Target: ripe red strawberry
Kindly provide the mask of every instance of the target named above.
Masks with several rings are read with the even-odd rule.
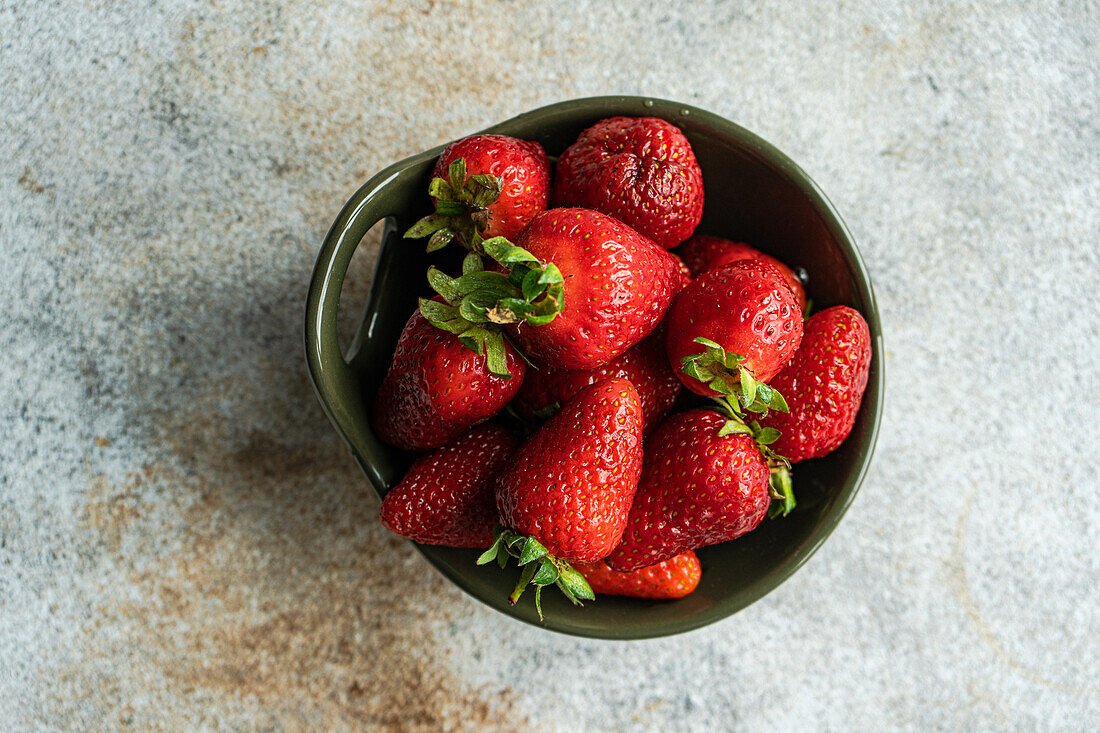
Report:
[[[722,266],[744,259],[758,259],[770,264],[778,270],[791,288],[798,302],[800,311],[805,311],[806,296],[803,284],[797,275],[785,264],[771,255],[755,249],[746,244],[714,236],[697,234],[678,247],[678,252],[690,269],[692,276],[696,277]]]
[[[703,395],[731,394],[704,377],[718,376],[720,380],[729,378],[731,389],[746,371],[758,382],[767,382],[790,360],[801,340],[803,327],[802,314],[790,289],[776,269],[758,260],[741,260],[704,274],[678,294],[669,309],[666,343],[669,359],[675,371],[681,366],[685,358],[705,351],[696,339],[705,339],[744,359],[738,363],[712,359],[698,364],[699,370],[677,373],[682,382],[691,390]]]
[[[554,263],[564,279],[563,290],[564,310],[546,325],[515,324],[512,328],[516,339],[527,354],[551,366],[563,369],[592,369],[610,361],[648,335],[662,318],[681,278],[678,264],[665,250],[609,216],[588,209],[568,208],[549,210],[537,215],[517,239],[516,244],[541,261]]]
[[[503,378],[490,372],[485,357],[470,350],[453,334],[435,327],[417,310],[408,320],[399,338],[391,364],[374,402],[373,424],[379,439],[399,448],[422,451],[442,446],[463,433],[472,426],[486,420],[501,410],[517,392],[523,380],[525,364],[510,345],[503,343],[507,369],[513,378]]]
[[[642,460],[642,409],[637,391],[627,379],[608,379],[582,389],[548,422],[524,442],[501,472],[496,487],[496,502],[503,526],[536,539],[553,555],[568,562],[593,562],[606,556],[618,544],[638,482]]]
[[[683,259],[675,253],[671,252],[669,254],[673,256],[676,261],[679,268],[681,276],[679,286],[676,291],[678,292],[691,283],[693,276],[692,271]]]
[[[417,460],[398,484],[385,496],[380,509],[380,521],[391,531],[420,543],[456,547],[486,548],[493,543],[492,527],[499,522],[495,505],[493,482],[497,473],[521,442],[514,433],[502,426],[491,423],[477,426],[456,440]]]
[[[647,444],[642,476],[621,543],[606,560],[613,570],[626,571],[653,565],[686,551],[736,538],[754,529],[766,515],[770,503],[768,466],[753,438],[743,434],[719,435],[728,419],[711,410],[698,409],[674,415],[665,421],[650,438]]]
[[[869,329],[863,317],[851,307],[836,306],[817,313],[807,320],[801,345],[791,361],[772,381],[771,386],[781,390],[790,408],[789,414],[772,412],[759,419],[761,424],[779,430],[781,435],[772,445],[773,449],[784,455],[792,462],[823,456],[836,449],[848,436],[854,424],[867,383],[871,357],[871,347]]]
[[[668,414],[681,389],[681,383],[669,367],[662,338],[657,334],[653,334],[605,365],[589,370],[563,370],[550,367],[528,367],[523,384],[512,403],[522,418],[529,420],[538,419],[555,410],[585,387],[608,378],[627,378],[636,388],[640,397],[644,423],[644,433],[648,434]]]
[[[613,571],[604,561],[588,564],[577,564],[574,568],[585,577],[595,594],[619,595],[650,599],[679,599],[693,592],[701,579],[701,565],[694,551],[687,551],[655,565],[626,572]]]
[[[534,215],[546,208],[549,194],[550,178],[549,162],[543,148],[537,143],[497,134],[482,134],[463,138],[448,145],[439,158],[432,175],[448,182],[450,165],[459,159],[465,159],[465,174],[463,184],[473,175],[485,174],[502,178],[500,195],[483,209],[474,208],[474,213],[482,209],[485,213],[479,222],[485,225],[480,234],[487,239],[494,236],[514,238]]]
[[[689,237],[701,220],[704,200],[702,173],[687,139],[677,127],[661,119],[616,117],[602,120],[582,132],[575,143],[562,154],[557,162],[554,199],[557,206],[579,206],[595,209],[614,217],[666,248],[671,248]]]

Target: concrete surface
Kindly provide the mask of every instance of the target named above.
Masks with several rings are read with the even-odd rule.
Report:
[[[1098,334],[1100,7],[1095,3],[728,3],[271,2],[10,2],[0,2],[0,676],[0,729],[741,730],[875,729],[1096,730],[1100,725],[1100,507],[1100,340]],[[801,572],[766,599],[727,621],[682,637],[643,643],[596,643],[535,631],[479,606],[446,583],[409,547],[376,524],[377,501],[329,429],[304,376],[300,330],[306,281],[319,243],[339,206],[362,180],[395,159],[547,102],[620,91],[693,102],[756,130],[805,166],[847,217],[873,273],[886,327],[888,403],[878,455],[862,492],[836,534]],[[350,311],[368,287],[370,249],[358,259]]]

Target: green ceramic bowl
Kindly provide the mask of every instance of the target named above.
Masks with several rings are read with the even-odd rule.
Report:
[[[583,129],[602,118],[618,115],[663,117],[683,130],[692,144],[705,175],[706,207],[699,231],[745,241],[810,274],[807,289],[817,309],[843,303],[859,310],[867,318],[874,343],[869,383],[855,429],[844,444],[828,457],[796,465],[794,475],[799,507],[787,518],[767,521],[744,538],[699,550],[704,573],[697,591],[683,600],[655,602],[604,595],[578,609],[553,592],[544,593],[545,622],[540,624],[530,597],[511,608],[506,600],[519,572],[512,567],[502,572],[495,565],[476,567],[474,551],[417,545],[419,550],[440,572],[472,596],[507,615],[552,630],[587,637],[637,639],[685,632],[727,617],[760,598],[793,574],[829,536],[854,498],[872,456],[883,403],[883,359],[880,323],[868,274],[845,223],[818,187],[793,161],[756,135],[721,117],[680,103],[637,97],[598,97],[559,103],[524,114],[485,130],[540,142],[551,156],[561,153]],[[308,294],[305,336],[308,364],[319,398],[330,419],[380,496],[394,486],[414,457],[379,442],[369,424],[370,407],[404,323],[428,288],[424,274],[430,261],[421,242],[403,241],[399,234],[430,209],[426,186],[441,146],[389,166],[358,190],[339,213],[321,249]],[[371,291],[361,325],[345,359],[337,340],[337,313],[345,274],[354,251],[368,230],[384,218],[386,225]]]

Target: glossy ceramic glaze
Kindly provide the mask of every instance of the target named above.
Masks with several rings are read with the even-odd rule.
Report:
[[[798,569],[832,532],[855,496],[871,459],[883,405],[883,359],[880,324],[869,277],[845,223],[815,183],[789,158],[752,133],[723,118],[683,104],[640,97],[597,97],[560,103],[529,112],[485,130],[540,142],[551,156],[560,154],[583,129],[605,116],[660,116],[681,128],[691,142],[704,174],[706,205],[699,232],[742,240],[810,273],[806,291],[817,310],[842,303],[858,309],[868,321],[874,346],[869,384],[856,425],[847,441],[830,456],[796,465],[794,475],[799,507],[790,517],[769,521],[740,540],[699,550],[704,575],[697,591],[683,600],[658,602],[603,596],[579,609],[550,591],[544,595],[545,621],[540,625],[530,598],[511,608],[506,601],[519,571],[475,566],[476,551],[417,546],[441,573],[475,598],[515,618],[560,632],[590,637],[632,639],[672,634],[694,629],[731,615],[768,593]],[[430,209],[426,188],[440,146],[399,162],[380,172],[355,193],[337,217],[318,257],[308,296],[305,337],[308,364],[320,402],[380,497],[398,481],[414,456],[378,442],[369,424],[370,404],[383,377],[401,329],[420,296],[430,293],[424,275],[430,261],[454,265],[461,253],[426,256],[421,243],[402,240],[399,234]],[[359,331],[344,359],[337,338],[337,314],[344,277],[354,251],[368,230],[383,219],[386,225],[371,291]]]

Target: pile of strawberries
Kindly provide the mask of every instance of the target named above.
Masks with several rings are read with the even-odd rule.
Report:
[[[703,176],[690,144],[678,128],[660,119],[615,117],[597,122],[557,159],[555,169],[539,144],[499,135],[476,135],[445,148],[428,189],[436,211],[412,226],[406,237],[427,237],[430,252],[454,243],[468,249],[461,272],[451,276],[432,266],[426,275],[435,295],[409,317],[373,407],[373,424],[380,439],[401,449],[425,452],[381,504],[381,520],[386,528],[421,543],[485,549],[478,564],[517,562],[522,569],[511,602],[532,584],[541,617],[540,590],[554,584],[574,603],[601,593],[675,599],[691,593],[701,580],[696,548],[733,540],[795,507],[790,465],[836,450],[852,429],[867,381],[871,351],[867,324],[852,307],[832,307],[805,318],[807,302],[802,280],[784,263],[747,245],[712,236],[693,235],[704,210]]]

